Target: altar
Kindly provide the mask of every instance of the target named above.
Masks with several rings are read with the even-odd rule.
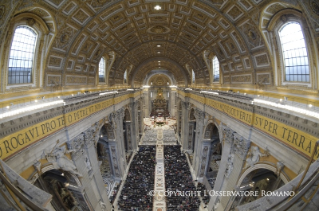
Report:
[[[155,121],[158,122],[164,122],[165,121],[163,117],[157,117]]]
[[[157,91],[157,95],[155,100],[152,101],[152,107],[151,116],[159,117],[163,117],[163,119],[164,121],[166,117],[170,116],[169,115],[168,106],[168,102],[163,96],[163,91],[160,87]]]

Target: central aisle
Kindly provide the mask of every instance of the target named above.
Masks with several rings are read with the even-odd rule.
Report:
[[[154,196],[153,211],[166,211],[166,205],[164,193],[165,191],[165,169],[164,162],[163,141],[163,130],[158,128],[157,133],[157,139],[156,146],[157,144],[156,151],[156,164],[157,162],[155,169],[156,169],[154,185]]]

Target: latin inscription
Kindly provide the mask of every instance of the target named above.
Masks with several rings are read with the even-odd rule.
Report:
[[[115,101],[119,102],[126,99],[130,96],[129,95],[125,95],[117,98],[121,99],[111,99],[89,106],[60,116],[43,122],[22,130],[16,133],[7,136],[0,140],[0,158],[4,159],[8,157],[21,150],[29,145],[50,135],[70,125],[75,123],[88,116],[94,113],[102,110],[114,104],[114,100]]]
[[[294,128],[288,126],[279,122],[275,122],[268,119],[259,115],[255,115],[253,126],[275,137],[283,142],[288,145],[296,149],[309,156],[311,155],[314,150],[316,150],[315,154],[315,158],[319,158],[319,150],[314,148],[316,140],[316,138],[309,135],[301,131],[299,131]]]
[[[241,121],[246,124],[251,126],[274,137],[278,140],[291,147],[297,150],[307,156],[310,157],[313,151],[315,150],[315,158],[319,158],[319,150],[314,148],[317,138],[314,137],[302,131],[297,130],[297,129],[276,121],[267,118],[261,115],[255,114],[251,112],[243,110],[221,102],[206,98],[206,101],[202,99],[195,98],[193,94],[189,95],[188,93],[179,92],[181,95],[192,98],[200,102],[205,102],[205,104],[230,116],[236,119]]]

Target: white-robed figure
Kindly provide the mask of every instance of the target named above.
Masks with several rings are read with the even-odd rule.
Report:
[[[53,165],[58,165],[56,166],[64,171],[65,171],[69,172],[78,176],[78,177],[82,177],[82,173],[81,175],[76,169],[78,168],[74,165],[73,161],[68,158],[65,154],[66,153],[74,152],[75,151],[74,149],[70,150],[67,150],[65,146],[63,146],[59,147],[58,145],[59,141],[58,141],[54,148],[48,153],[46,152],[44,153],[46,158],[49,162],[53,163]]]

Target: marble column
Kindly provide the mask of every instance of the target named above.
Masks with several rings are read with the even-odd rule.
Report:
[[[132,102],[130,103],[131,113],[131,123],[132,121],[131,128],[131,143],[132,151],[136,151],[137,149],[138,144],[139,140],[139,126],[138,119],[139,117],[137,108],[138,106],[138,102]]]
[[[221,159],[217,176],[213,190],[218,191],[222,190],[222,187],[226,170],[228,163],[228,157],[231,152],[231,148],[233,144],[234,136],[236,132],[231,129],[227,127],[221,127],[222,133],[223,134],[222,141],[223,146],[222,147],[222,152]],[[216,210],[220,203],[220,197],[216,196],[211,196],[211,199],[208,205],[208,210]]]
[[[118,162],[118,169],[121,177],[123,177],[124,176],[127,164],[126,163],[126,157],[124,141],[124,136],[123,138],[124,133],[123,128],[124,108],[122,108],[115,112],[114,113],[113,117],[115,128],[115,132],[116,146],[116,150],[114,150],[114,146],[112,147],[111,148],[111,152],[113,157],[114,153],[118,153],[116,155]]]
[[[202,182],[205,175],[205,173],[207,170],[210,158],[209,155],[210,155],[211,147],[211,141],[201,141],[200,146],[200,153],[198,157],[199,157],[199,166],[196,173],[195,174],[197,175],[197,179]]]
[[[176,91],[171,89],[169,92],[170,100],[170,116],[175,116],[175,118],[177,114],[176,113]]]
[[[248,152],[250,147],[250,141],[244,138],[229,128],[223,128],[223,136],[224,142],[222,154],[222,158],[220,164],[220,166],[216,180],[214,190],[217,191],[232,191],[236,189],[237,181],[240,175]],[[210,202],[208,208],[219,211],[225,210],[229,210],[231,208],[232,200],[233,200],[230,196],[220,197],[216,197],[212,197]]]
[[[137,133],[136,133],[138,137],[137,145],[139,143],[140,137],[141,137],[144,130],[144,113],[142,109],[143,107],[143,103],[142,105],[143,99],[141,98],[138,103],[137,108],[138,124]]]
[[[150,102],[149,91],[148,89],[144,89],[143,92],[143,108],[145,116],[143,117],[149,117],[150,113],[151,105],[148,103]]]
[[[188,125],[189,119],[189,115],[190,109],[189,111],[190,105],[188,102],[181,102],[182,107],[182,111],[181,128],[181,141],[182,149],[185,151],[189,151],[188,145],[189,127],[189,123]]]
[[[209,156],[207,154],[209,146],[205,151],[203,155],[202,154],[202,150],[206,149],[206,147],[202,146],[202,141],[203,137],[205,112],[202,111],[196,108],[194,113],[196,120],[196,130],[195,139],[193,161],[193,168],[195,171],[195,175],[197,179],[200,175],[200,164],[202,160],[202,156],[206,155],[207,159],[208,157]],[[204,149],[201,148],[205,147],[204,148]]]
[[[76,190],[77,199],[79,197],[86,198],[90,201],[90,205],[86,204],[89,208],[91,204],[94,210],[102,211],[101,203],[103,203],[105,207],[111,209],[111,205],[108,199],[107,193],[104,187],[104,183],[100,171],[96,154],[94,143],[97,141],[99,132],[99,126],[97,122],[96,124],[84,132],[77,136],[73,139],[67,142],[68,149],[72,151],[72,159],[75,164],[77,168],[78,173],[82,175],[81,180],[82,187]],[[79,203],[84,203],[81,199]]]
[[[176,133],[178,137],[179,142],[181,143],[181,132],[182,126],[181,128],[182,120],[182,110],[177,110],[176,115]]]

